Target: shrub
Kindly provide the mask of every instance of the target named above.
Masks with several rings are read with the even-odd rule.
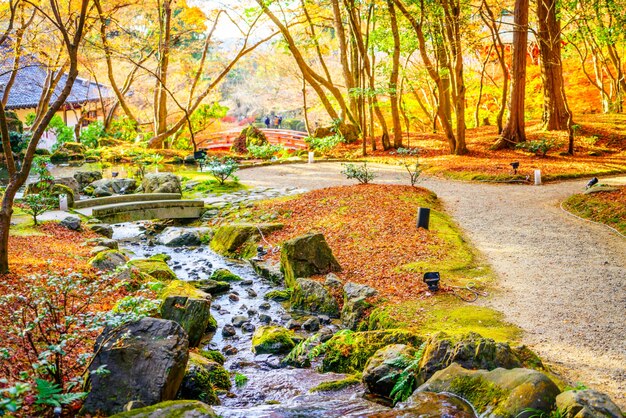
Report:
[[[99,121],[95,121],[82,130],[80,136],[81,143],[90,148],[97,148],[99,144],[99,140],[105,135],[103,123]]]
[[[543,139],[539,140],[533,141],[528,141],[522,142],[516,145],[516,149],[523,149],[540,156],[545,157],[548,152],[549,151],[557,146],[556,141],[549,139]]]
[[[249,152],[253,157],[258,158],[265,159],[269,159],[284,149],[281,145],[273,145],[268,143],[268,144],[258,146],[251,144],[247,147]]]
[[[55,198],[45,191],[40,192],[42,193],[34,193],[24,196],[21,200],[20,206],[23,211],[32,216],[34,225],[38,225],[37,217],[49,210],[55,208],[57,203]]]
[[[345,175],[347,179],[356,179],[361,184],[367,184],[375,178],[375,174],[371,170],[367,168],[367,163],[363,163],[363,165],[358,165],[349,163],[347,164],[341,164],[346,168],[340,172]]]
[[[233,159],[228,157],[221,159],[214,157],[206,162],[205,166],[211,174],[221,185],[239,169],[239,164]]]
[[[339,143],[343,142],[343,136],[335,134],[337,135],[333,135],[321,138],[310,137],[306,137],[305,140],[308,144],[311,150],[316,150],[322,153],[327,152],[336,147]]]
[[[264,133],[259,129],[253,125],[249,125],[248,127],[244,128],[241,132],[239,136],[234,142],[231,148],[231,151],[241,154],[245,154],[248,153],[248,146],[252,145],[257,146],[261,146],[269,143]]]
[[[138,132],[138,128],[136,122],[133,121],[124,116],[124,117],[117,118],[112,121],[109,130],[109,134],[115,138],[129,142],[133,141],[137,138]]]

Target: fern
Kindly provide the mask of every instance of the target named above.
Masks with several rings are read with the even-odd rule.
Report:
[[[398,368],[403,368],[402,372],[392,372],[380,379],[380,380],[389,379],[397,379],[391,392],[390,397],[394,403],[403,402],[412,394],[417,384],[417,380],[416,376],[419,369],[419,364],[422,358],[425,349],[426,343],[422,343],[413,357],[409,359],[403,356],[385,362],[385,364]]]
[[[87,393],[86,392],[72,393],[64,393],[58,384],[42,379],[36,379],[36,404],[41,405],[46,405],[56,407],[61,407],[59,406],[70,404],[85,397]]]

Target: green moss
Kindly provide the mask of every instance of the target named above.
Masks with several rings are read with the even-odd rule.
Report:
[[[207,332],[213,332],[217,330],[218,326],[216,319],[211,315],[209,319],[209,322],[206,329]]]
[[[230,282],[241,281],[242,279],[241,277],[233,273],[230,270],[223,268],[214,271],[210,278],[212,280],[220,282]]]
[[[134,418],[132,417],[143,418],[149,417],[154,413],[160,410],[163,411],[161,416],[166,416],[163,414],[167,413],[168,418],[179,418],[185,416],[189,412],[196,412],[199,416],[203,416],[209,418],[216,418],[218,417],[211,408],[199,401],[181,400],[169,401],[159,403],[154,405],[117,414],[112,416],[116,418]]]
[[[164,300],[169,297],[174,296],[182,296],[190,298],[201,299],[206,297],[205,293],[201,291],[191,284],[185,281],[179,280],[173,280],[163,289],[159,292],[159,297]]]
[[[472,305],[459,305],[459,300],[451,295],[439,297],[435,300],[427,299],[405,302],[400,304],[382,306],[375,309],[371,314],[369,320],[369,329],[410,328],[423,337],[440,332],[444,332],[453,337],[459,337],[471,332],[475,332],[486,338],[490,338],[496,341],[518,341],[521,335],[521,329],[516,326],[505,321],[502,313],[489,308]]]
[[[283,290],[274,290],[270,291],[264,295],[264,299],[269,300],[277,301],[278,302],[290,300],[292,292],[292,290],[290,289],[287,289]]]
[[[216,252],[223,255],[231,257],[246,258],[253,257],[256,253],[256,247],[257,241],[261,238],[257,228],[263,229],[263,226],[259,226],[251,224],[231,224],[229,225],[224,225],[218,228],[210,243],[211,248]],[[263,233],[270,232],[264,230]]]
[[[292,331],[281,327],[269,326],[264,326],[257,329],[252,340],[252,350],[258,354],[264,354],[287,353],[293,349],[296,345],[293,339],[295,335]]]
[[[142,272],[151,276],[158,280],[162,280],[166,281],[173,280],[177,280],[177,276],[169,267],[165,261],[164,257],[169,257],[165,255],[157,255],[147,259],[135,259],[128,262],[129,266],[134,266]]]
[[[226,193],[232,193],[234,192],[249,189],[245,185],[235,181],[228,181],[221,184],[217,181],[213,179],[209,180],[206,180],[206,176],[199,174],[201,173],[193,174],[183,171],[183,175],[193,181],[199,181],[200,183],[196,185],[190,190],[185,191],[185,195],[200,196],[204,196],[208,194],[218,195]]]
[[[165,262],[167,262],[171,260],[171,256],[166,254],[157,254],[150,257],[149,256],[149,260]]]
[[[315,349],[317,353],[324,354],[324,358],[322,362],[322,372],[352,373],[361,372],[365,366],[368,359],[379,349],[391,344],[405,344],[418,347],[424,340],[415,333],[411,331],[399,329],[391,329],[389,330],[377,331],[355,332],[348,330],[344,330],[337,333],[328,341]]]
[[[201,356],[209,360],[214,361],[222,365],[224,364],[226,359],[225,358],[223,354],[216,350],[201,350],[200,353]]]
[[[471,403],[478,412],[483,413],[490,407],[497,406],[502,400],[506,398],[507,393],[490,382],[488,382],[481,377],[459,376],[451,382],[448,391],[465,399]],[[498,416],[494,410],[493,415]]]
[[[232,384],[230,380],[230,374],[220,365],[211,369],[208,373],[208,377],[210,382],[216,390],[217,389],[225,390],[227,391],[231,389]]]
[[[360,378],[353,375],[351,375],[343,379],[324,382],[310,389],[310,392],[331,391],[337,391],[345,388],[349,386],[355,385],[360,383]]]

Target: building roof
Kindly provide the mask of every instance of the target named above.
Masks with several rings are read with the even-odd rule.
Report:
[[[20,67],[10,91],[6,108],[12,110],[33,108],[37,107],[45,84],[47,75],[47,69],[43,64],[31,56],[20,57]],[[74,105],[82,105],[88,102],[99,101],[100,97],[105,98],[113,97],[111,89],[104,85],[84,78],[78,77],[74,83],[70,94],[64,103]],[[8,54],[4,54],[6,58],[0,60],[0,85],[6,85],[10,78],[14,60]],[[67,74],[63,74],[50,101],[55,100],[61,92],[67,78]]]

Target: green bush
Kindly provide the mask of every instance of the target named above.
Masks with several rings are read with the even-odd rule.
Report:
[[[221,159],[214,157],[207,161],[204,165],[207,169],[216,179],[221,185],[239,169],[239,165],[236,161],[231,158],[225,158]]]
[[[248,151],[254,158],[269,159],[273,157],[276,154],[280,152],[284,149],[281,145],[273,145],[268,143],[268,144],[258,146],[251,144],[248,147]]]
[[[111,123],[109,130],[109,134],[115,138],[129,142],[133,142],[136,138],[138,134],[138,128],[136,122],[131,120],[126,117],[121,117],[113,120]]]
[[[95,121],[82,130],[80,135],[80,139],[82,144],[89,148],[97,148],[99,144],[100,139],[105,136],[104,127],[103,123],[99,121]]]
[[[367,163],[363,163],[363,165],[358,165],[349,163],[347,164],[341,164],[346,168],[340,172],[345,175],[347,179],[355,179],[361,184],[367,184],[375,178],[375,174],[371,170],[367,168]]]
[[[556,141],[549,139],[540,139],[542,140],[520,142],[516,145],[516,149],[522,149],[543,157],[547,155],[548,152],[557,146]]]
[[[342,136],[337,134],[322,138],[306,137],[304,141],[308,143],[310,149],[318,151],[324,153],[336,147],[340,143],[345,141]]]
[[[51,120],[49,124],[47,129],[53,131],[56,137],[56,143],[52,147],[52,151],[55,151],[65,143],[74,141],[74,133],[73,129],[67,126],[63,120],[59,115],[55,115]]]

